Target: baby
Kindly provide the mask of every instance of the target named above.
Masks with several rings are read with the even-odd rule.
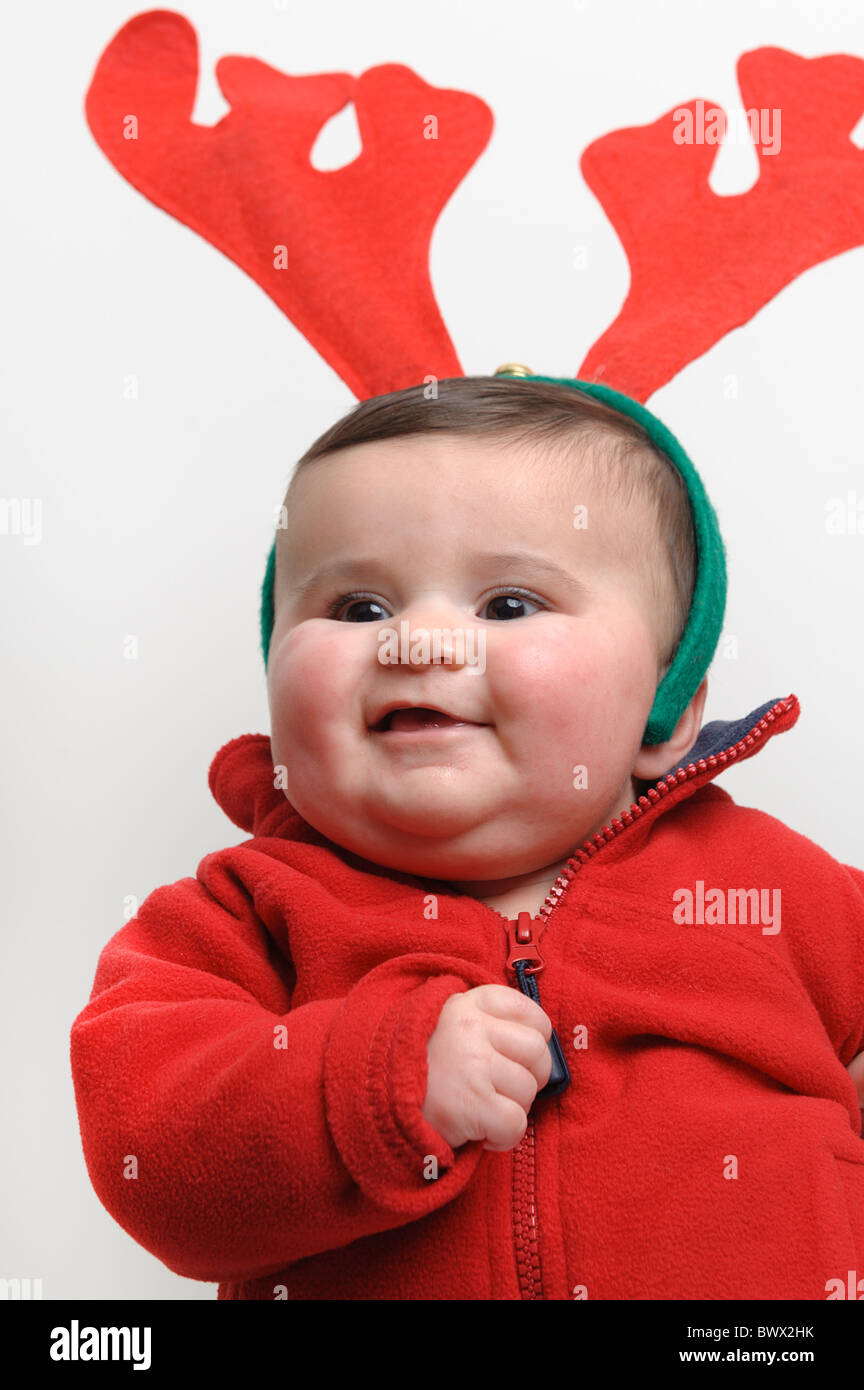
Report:
[[[703,725],[705,677],[663,742],[644,742],[656,695],[688,625],[698,559],[690,500],[679,473],[633,419],[566,385],[465,377],[365,401],[319,439],[294,471],[277,534],[271,613],[264,616],[271,735],[244,735],[219,750],[209,776],[215,798],[252,839],[204,858],[195,876],[154,891],[102,952],[90,1002],[72,1026],[72,1065],[85,1155],[97,1195],[125,1229],[179,1274],[218,1282],[220,1299],[819,1298],[864,1296],[864,1145],[850,1065],[864,1047],[864,871],[842,864],[771,816],[739,805],[713,779],[798,719],[797,699],[771,699],[740,720]]]

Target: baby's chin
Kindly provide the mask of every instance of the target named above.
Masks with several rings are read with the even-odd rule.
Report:
[[[507,813],[506,797],[498,778],[452,768],[428,766],[402,770],[398,776],[367,776],[356,767],[346,775],[337,767],[320,770],[316,777],[294,762],[287,764],[289,774],[285,794],[298,813],[314,827],[339,844],[350,838],[366,838],[384,846],[388,841],[400,847],[458,839],[482,829],[485,824]]]
[[[416,863],[445,863],[448,859],[480,847],[481,843],[494,846],[493,813],[490,808],[480,814],[470,814],[464,806],[431,808],[427,805],[414,808],[404,805],[394,808],[377,807],[373,813],[365,808],[354,817],[334,816],[323,807],[320,814],[313,808],[295,807],[309,824],[340,846],[382,864],[389,859],[393,862],[387,866],[414,872],[407,864],[409,859]]]
[[[547,865],[554,853],[529,818],[513,809],[497,818],[493,808],[487,808],[479,815],[467,816],[464,807],[431,815],[428,807],[418,807],[412,815],[403,804],[390,816],[365,814],[348,820],[307,809],[303,817],[335,845],[357,857],[388,870],[437,881],[497,880]],[[560,832],[569,843],[570,829],[562,826]]]

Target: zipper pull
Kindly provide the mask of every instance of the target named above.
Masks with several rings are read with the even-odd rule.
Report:
[[[532,975],[542,968],[545,963],[533,935],[533,923],[529,912],[520,912],[515,920],[507,919],[507,930],[510,949],[507,962],[507,968],[514,972],[517,961],[526,965],[526,972]]]
[[[509,948],[507,967],[516,977],[519,989],[540,1006],[539,988],[535,977],[545,964],[534,936],[534,923],[529,912],[520,912],[515,920],[506,919]],[[537,1095],[559,1095],[570,1085],[571,1076],[557,1034],[553,1028],[548,1046],[552,1057],[552,1067],[548,1083],[538,1091]]]

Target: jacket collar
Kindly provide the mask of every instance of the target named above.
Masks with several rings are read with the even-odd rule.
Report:
[[[255,837],[278,837],[325,846],[346,853],[308,824],[287,800],[282,789],[276,786],[269,736],[247,733],[228,741],[216,754],[209,769],[209,786],[216,802],[235,824]],[[796,695],[792,694],[766,701],[748,714],[733,720],[715,720],[703,726],[693,747],[639,798],[644,810],[658,807],[658,814],[713,781],[730,763],[742,761],[758,753],[772,735],[788,730],[797,722],[801,709]]]
[[[792,693],[788,697],[769,700],[749,713],[735,720],[715,720],[703,726],[696,741],[680,761],[668,768],[661,781],[677,771],[701,760],[719,756],[722,752],[743,742],[747,748],[747,737],[771,711],[775,711],[770,732],[766,731],[768,737],[792,727],[800,715],[800,707],[796,696]],[[764,746],[766,740],[764,736],[743,756],[750,756]],[[728,759],[712,773],[715,777],[728,764]],[[740,753],[734,761],[742,761]]]

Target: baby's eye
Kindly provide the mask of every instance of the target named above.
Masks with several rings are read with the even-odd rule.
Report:
[[[341,596],[328,605],[327,618],[339,618],[353,622],[378,622],[388,615],[385,611],[383,605],[374,598],[360,594],[346,594]],[[378,613],[356,613],[355,609],[377,609]]]
[[[539,611],[541,606],[519,589],[514,589],[501,592],[490,599],[485,606],[491,608],[494,604],[499,606],[493,611],[492,616],[500,620],[507,620],[524,616],[523,610],[526,605]]]

